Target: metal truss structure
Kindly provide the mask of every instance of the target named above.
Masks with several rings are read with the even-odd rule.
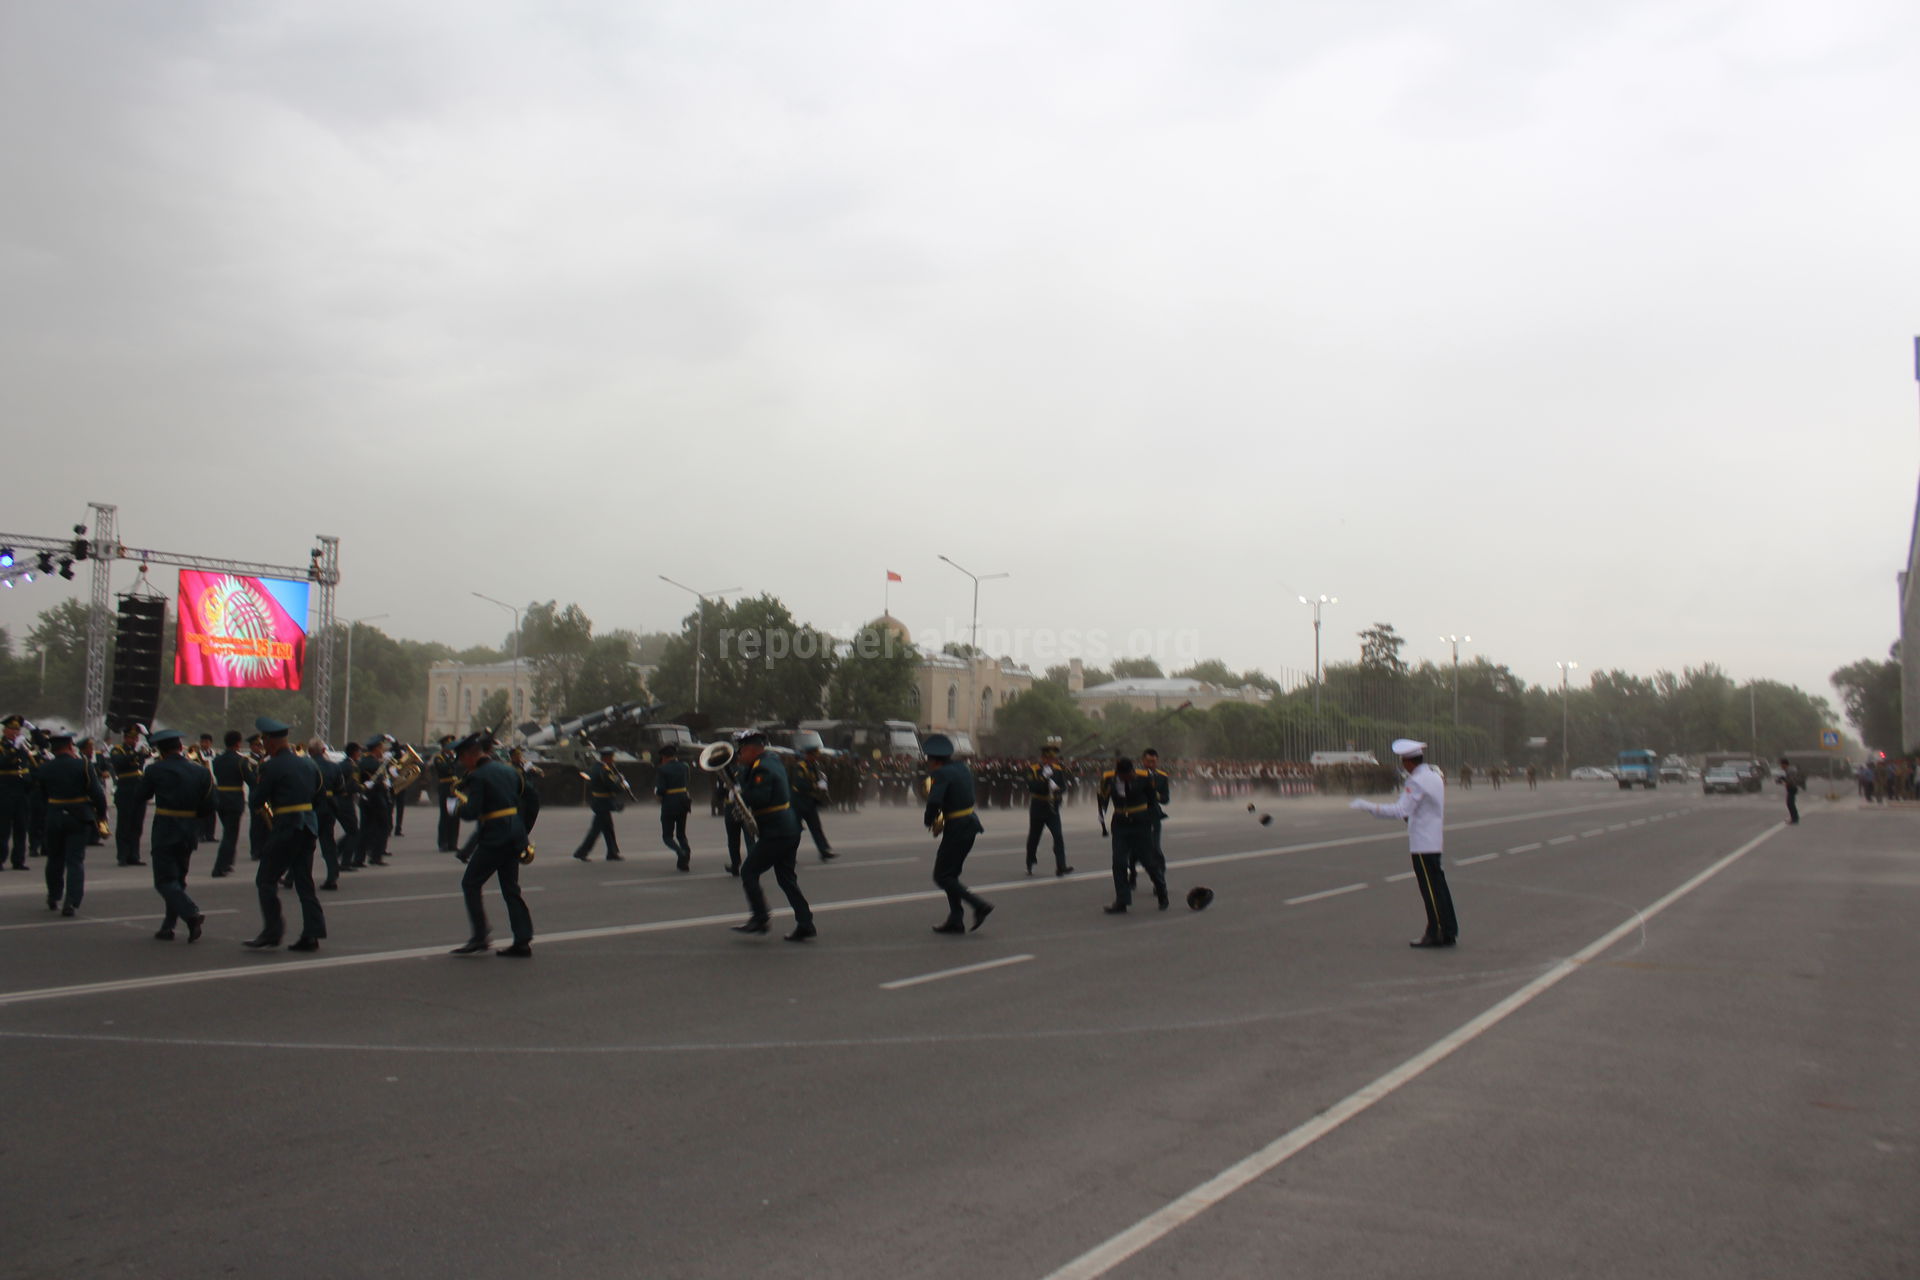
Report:
[[[291,566],[200,556],[127,546],[118,534],[117,506],[90,502],[91,523],[75,526],[71,535],[62,537],[0,533],[0,543],[19,553],[47,553],[60,559],[63,571],[82,561],[91,562],[91,600],[88,620],[84,731],[99,740],[106,732],[107,654],[112,595],[111,570],[117,560],[135,560],[143,567],[154,564],[248,576],[306,580],[317,586],[317,652],[308,667],[313,701],[313,734],[322,738],[329,736],[334,643],[335,598],[339,577],[339,538],[321,534],[306,566]]]

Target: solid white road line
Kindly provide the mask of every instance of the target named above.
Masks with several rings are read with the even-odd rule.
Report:
[[[958,976],[981,972],[1033,960],[1034,956],[1030,954],[1021,954],[935,972],[879,984],[881,990],[897,990]]]
[[[1259,1179],[1314,1142],[1385,1099],[1540,996],[1619,941],[1644,928],[1647,922],[1778,833],[1785,824],[1777,824],[1727,855],[1479,1015],[1341,1101],[1049,1275],[1045,1280],[1096,1280],[1252,1182]]]
[[[329,910],[351,906],[376,905],[454,899],[464,897],[460,891],[453,892],[360,899],[354,898],[335,899],[331,898],[323,899],[324,909]],[[522,886],[522,894],[543,892],[543,886]]]
[[[1499,858],[1502,855],[1498,852],[1490,852],[1485,854],[1459,860],[1455,865],[1464,866]]]
[[[1284,905],[1293,906],[1338,896],[1365,889],[1369,886],[1365,883],[1356,883],[1333,889],[1304,895],[1284,900]]]
[[[152,922],[164,916],[164,909],[157,909],[140,915],[116,917],[96,917],[78,916],[69,918],[61,917],[24,924],[0,926],[0,931],[48,928],[69,928],[77,924],[101,924],[145,921]],[[207,916],[237,914],[237,909],[220,909],[203,912]]]

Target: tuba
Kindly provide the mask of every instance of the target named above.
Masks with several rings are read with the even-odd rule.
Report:
[[[392,789],[396,794],[406,790],[417,782],[424,770],[424,762],[412,745],[405,745],[399,757],[394,763],[394,770],[392,780]]]
[[[722,790],[726,805],[748,840],[758,842],[758,826],[753,814],[740,795],[737,788],[725,772],[737,754],[731,743],[720,742],[704,746],[697,759],[698,767],[704,772],[714,775],[714,785]]]

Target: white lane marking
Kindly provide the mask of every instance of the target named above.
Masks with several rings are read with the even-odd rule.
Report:
[[[1572,835],[1566,835],[1548,840],[1547,844],[1551,846],[1557,846],[1567,844],[1575,841],[1580,837]]]
[[[1368,888],[1367,883],[1356,883],[1342,887],[1291,898],[1284,900],[1284,905],[1293,906],[1342,895]]]
[[[1784,824],[1775,825],[1707,868],[1499,1002],[1344,1099],[1047,1276],[1045,1280],[1095,1280],[1275,1168],[1322,1137],[1384,1100],[1542,995],[1622,939],[1645,927],[1646,923],[1779,832]]]
[[[1033,960],[1034,956],[1030,954],[1021,954],[979,963],[935,972],[879,984],[881,990],[897,990],[954,977],[981,972]]]
[[[123,923],[145,921],[152,922],[164,916],[164,910],[158,907],[153,911],[138,915],[105,918],[81,916],[69,918],[58,917],[31,923],[0,926],[0,931],[49,928],[69,928],[77,924],[94,924]],[[207,916],[238,914],[237,909],[206,910],[203,914]]]
[[[1579,833],[1580,838],[1591,838],[1600,836],[1605,834],[1605,828],[1595,828]]]
[[[1631,820],[1626,826],[1633,827],[1644,826],[1649,820],[1645,818]]]
[[[1534,842],[1509,848],[1505,852],[1511,855],[1519,854],[1534,851],[1544,847],[1543,842]]]
[[[1415,873],[1410,871],[1387,876],[1383,879],[1389,883],[1407,880],[1414,878]]]
[[[1605,829],[1609,831],[1623,831],[1629,828],[1627,823],[1611,824]]]
[[[1458,860],[1455,865],[1464,866],[1499,858],[1502,855],[1498,852],[1490,852],[1485,854]]]
[[[1659,815],[1652,815],[1644,820],[1650,823],[1656,823],[1664,820],[1664,815]]]

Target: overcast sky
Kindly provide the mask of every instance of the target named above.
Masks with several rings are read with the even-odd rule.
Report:
[[[1102,633],[1115,651],[1144,631],[1170,666],[1197,652],[1243,667],[1310,669],[1313,631],[1296,595],[1328,593],[1327,658],[1352,658],[1362,625],[1392,621],[1415,658],[1445,658],[1444,631],[1543,684],[1558,658],[1646,673],[1709,662],[1830,695],[1828,672],[1893,640],[1920,453],[1913,349],[1920,305],[1920,9],[1907,0],[1591,4],[1514,0],[976,4],[407,0],[13,0],[0,10],[0,362],[10,483],[0,530],[62,532],[95,500],[116,503],[129,544],[301,564],[317,531],[342,537],[341,617],[385,613],[393,635],[497,643],[510,619],[468,593],[580,602],[600,627],[672,628],[691,600],[655,578],[776,593],[804,620],[837,629],[877,615],[890,568],[893,611],[919,634],[965,629],[971,586],[939,553],[983,574],[983,629]],[[86,579],[4,592],[0,621],[15,632]]]

